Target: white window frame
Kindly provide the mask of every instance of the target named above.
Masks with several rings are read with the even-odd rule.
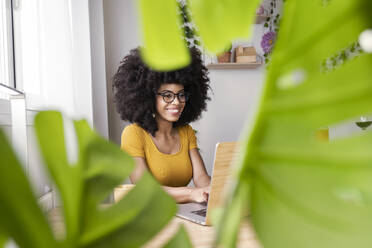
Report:
[[[0,31],[1,29],[0,38],[0,83],[7,86],[11,88],[16,88],[15,74],[14,49],[13,12],[13,0],[0,0]]]

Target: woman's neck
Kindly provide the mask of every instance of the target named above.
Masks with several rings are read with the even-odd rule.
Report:
[[[173,136],[174,132],[173,127],[173,123],[168,121],[157,118],[156,120],[158,125],[158,129],[155,134],[155,136],[167,136],[165,137]]]

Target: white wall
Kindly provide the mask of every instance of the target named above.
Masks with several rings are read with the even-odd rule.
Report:
[[[211,87],[213,91],[211,95],[211,100],[208,104],[208,110],[204,112],[202,118],[198,121],[191,124],[193,128],[197,130],[197,136],[200,150],[209,174],[213,166],[213,161],[216,143],[220,142],[237,141],[245,126],[246,122],[250,121],[260,94],[261,86],[263,85],[264,67],[251,70],[244,69],[238,70],[210,70],[210,75]]]
[[[105,43],[106,63],[107,93],[108,114],[109,130],[109,138],[116,143],[119,144],[122,130],[125,125],[121,120],[115,109],[113,101],[112,86],[112,78],[117,70],[119,63],[126,54],[132,49],[140,45],[138,22],[138,12],[136,8],[137,1],[129,0],[107,0],[103,2],[104,12]]]

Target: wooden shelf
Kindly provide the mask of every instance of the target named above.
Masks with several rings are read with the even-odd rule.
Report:
[[[258,67],[262,65],[262,63],[211,63],[213,64],[208,64],[206,67],[209,69],[253,69]]]

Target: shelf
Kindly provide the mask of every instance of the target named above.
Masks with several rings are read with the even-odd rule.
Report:
[[[262,63],[211,63],[213,64],[208,64],[206,67],[209,69],[253,69],[258,67],[262,65]]]

